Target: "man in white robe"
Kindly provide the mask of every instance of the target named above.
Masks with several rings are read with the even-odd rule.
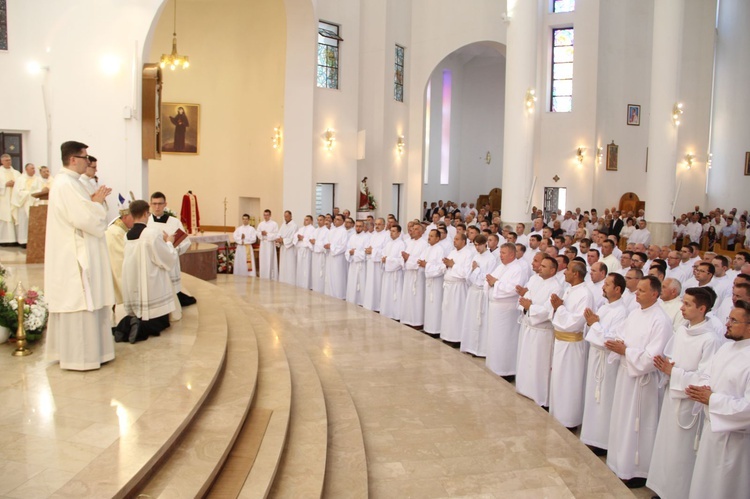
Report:
[[[662,284],[662,292],[658,303],[672,320],[674,332],[685,323],[681,313],[682,303],[681,294],[682,288],[680,281],[674,278],[665,278]]]
[[[614,272],[618,272],[622,268],[620,262],[614,254],[615,246],[613,241],[607,239],[602,242],[601,247],[601,256],[599,261],[607,265],[608,273]]]
[[[595,312],[608,301],[604,298],[603,288],[608,271],[607,266],[600,261],[591,265],[590,271],[587,276],[586,283],[592,295],[594,302],[594,307],[591,307]]]
[[[115,359],[114,344],[111,327],[111,308],[115,301],[110,266],[104,233],[106,228],[106,211],[102,203],[111,190],[105,186],[100,187],[91,198],[78,179],[88,164],[87,145],[71,141],[62,144],[61,149],[63,166],[50,193],[46,238],[44,276],[45,290],[50,312],[46,340],[46,360],[59,361],[61,369],[82,370],[97,369],[104,363]]]
[[[32,195],[41,191],[42,187],[41,178],[35,175],[36,171],[35,167],[32,163],[28,163],[25,167],[25,172],[17,178],[14,185],[11,204],[16,215],[16,228],[17,242],[24,248],[28,241],[28,228],[30,207],[34,205],[36,200]]]
[[[257,233],[255,228],[249,224],[250,218],[249,214],[242,214],[242,224],[236,228],[233,234],[233,239],[236,244],[233,274],[241,276],[256,276],[253,245],[257,240]]]
[[[53,183],[54,179],[50,173],[49,167],[45,166],[41,166],[39,170],[42,186],[42,191],[40,192],[48,193]],[[39,203],[46,203],[46,201],[39,201]]]
[[[617,273],[607,275],[603,288],[603,294],[608,301],[596,311],[589,309],[584,310],[586,325],[584,329],[585,339],[589,347],[584,402],[584,411],[579,439],[598,455],[604,455],[608,447],[608,443],[613,397],[619,366],[615,363],[608,362],[609,351],[604,346],[606,340],[616,338],[616,331],[628,315],[621,298],[622,293],[626,288],[624,277]]]
[[[325,215],[318,215],[318,224],[310,240],[313,248],[311,259],[311,289],[316,292],[325,293],[326,271],[326,265],[327,251],[325,247],[328,241],[329,226],[327,224]]]
[[[500,248],[500,263],[494,271],[486,276],[485,291],[489,297],[488,318],[488,330],[486,366],[494,373],[504,377],[507,381],[511,381],[516,373],[516,365],[518,345],[519,323],[520,312],[517,308],[518,301],[517,286],[524,286],[526,282],[526,270],[522,263],[516,259],[516,249],[514,243],[504,243]]]
[[[344,225],[344,216],[340,214],[335,216],[333,223],[334,227],[330,231],[328,235],[328,240],[324,247],[327,251],[326,268],[325,294],[341,300],[346,299],[347,277],[347,262],[345,256],[349,235]]]
[[[6,245],[13,244],[17,242],[14,211],[12,204],[12,199],[15,182],[21,174],[12,167],[12,160],[11,156],[7,154],[3,154],[0,158],[0,244]]]
[[[263,221],[258,224],[257,231],[260,235],[260,246],[259,263],[260,277],[264,279],[276,280],[278,276],[278,268],[276,248],[276,241],[278,238],[278,224],[270,218],[272,214],[270,210],[266,209],[263,214]]]
[[[396,224],[390,227],[389,231],[390,239],[383,248],[381,262],[383,266],[380,301],[380,314],[391,319],[396,320],[400,320],[400,302],[403,292],[403,267],[404,263],[402,255],[405,249],[405,244],[401,236],[401,229],[400,225]]]
[[[720,347],[714,355],[708,367],[700,376],[701,382],[687,386],[686,393],[692,400],[700,403],[705,415],[705,425],[702,432],[690,487],[690,499],[729,499],[750,497],[750,388],[750,303],[740,300],[730,313],[725,336],[729,341]]]
[[[279,260],[279,269],[278,278],[280,282],[292,285],[296,285],[296,246],[298,226],[292,219],[292,212],[288,210],[284,212],[284,222],[279,229],[278,236],[275,243],[280,247]]]
[[[296,264],[296,285],[304,289],[311,289],[312,282],[311,277],[312,244],[310,239],[314,236],[315,228],[313,225],[313,219],[311,215],[307,215],[304,219],[303,226],[299,228],[295,236],[296,255],[297,259]]]
[[[475,251],[467,278],[468,288],[462,328],[460,350],[479,357],[486,357],[486,348],[488,331],[487,326],[488,296],[484,291],[486,280],[486,275],[491,273],[497,267],[498,259],[488,250],[488,238],[483,234],[477,234],[474,239]]]
[[[364,220],[357,220],[355,223],[355,234],[349,237],[345,254],[345,258],[348,263],[347,283],[346,292],[346,301],[361,306],[363,302],[364,294],[366,283],[366,258],[365,249],[369,246],[370,234],[364,231]]]
[[[166,212],[166,198],[164,194],[158,191],[151,194],[150,201],[151,215],[148,220],[147,226],[155,228],[166,232],[168,236],[174,236],[178,230],[186,231],[178,217],[172,216]],[[172,320],[176,321],[182,318],[181,308],[195,304],[197,300],[193,297],[183,292],[181,285],[181,265],[178,257],[174,266],[170,272],[170,278],[179,304],[171,314]],[[179,256],[186,253],[190,246],[190,241],[189,237],[185,237],[176,247]]]
[[[403,289],[400,313],[400,319],[401,323],[421,330],[424,323],[425,285],[425,278],[424,269],[417,264],[422,257],[423,253],[427,250],[428,244],[422,237],[422,225],[416,222],[411,229],[411,238],[407,243],[402,255],[404,262],[404,270]]]
[[[648,475],[647,486],[663,499],[678,499],[688,497],[700,432],[703,427],[702,411],[693,415],[694,402],[684,393],[688,386],[700,382],[699,373],[706,370],[713,355],[721,345],[706,318],[706,313],[711,309],[714,297],[703,288],[691,288],[686,291],[683,302],[683,316],[688,323],[678,329],[665,347],[664,355],[655,357],[655,366],[670,379],[663,401]]]
[[[527,288],[520,288],[516,291],[522,294],[518,304],[522,311],[518,348],[519,363],[516,376],[516,391],[543,407],[549,407],[549,388],[554,342],[554,332],[551,321],[554,312],[550,300],[552,294],[562,294],[562,287],[555,277],[558,265],[557,260],[544,254],[539,265],[539,272],[528,281]]]
[[[551,296],[550,301],[555,311],[552,321],[555,338],[550,387],[550,414],[567,428],[575,428],[582,423],[583,413],[586,364],[586,346],[583,340],[583,330],[586,323],[584,316],[584,310],[593,308],[594,304],[593,296],[585,283],[586,270],[584,264],[578,261],[572,261],[566,270],[565,279],[569,285],[561,299],[556,293]]]
[[[383,276],[383,264],[382,262],[383,250],[390,239],[390,232],[385,229],[385,220],[382,218],[376,218],[374,225],[374,230],[371,234],[369,245],[365,250],[366,258],[366,267],[365,290],[363,300],[363,308],[377,312],[380,310],[380,304],[381,288]]]
[[[440,240],[440,233],[438,229],[432,229],[429,234],[427,241],[429,246],[423,253],[417,263],[424,271],[425,280],[424,303],[424,332],[435,337],[440,336],[442,313],[444,275],[447,269],[443,261],[445,257],[445,250]]]
[[[468,244],[467,237],[465,233],[457,233],[454,239],[454,250],[442,260],[447,269],[444,278],[444,285],[440,337],[443,341],[457,343],[461,342],[468,285],[467,278],[471,269],[472,258],[475,253]]]
[[[133,218],[128,208],[120,210],[120,216],[111,223],[105,231],[105,235],[111,268],[115,295],[115,304],[123,304],[122,289],[122,267],[126,237],[127,233],[133,225]]]
[[[645,276],[638,282],[636,300],[640,307],[630,313],[618,332],[618,339],[605,341],[605,347],[612,352],[609,357],[610,361],[620,362],[614,393],[608,445],[607,464],[628,487],[635,488],[644,486],[647,478],[657,428],[661,398],[660,377],[654,363],[654,358],[662,354],[667,343],[673,333],[671,320],[657,303],[661,290],[661,284],[655,276]]]
[[[131,332],[128,339],[131,344],[138,340],[160,335],[161,331],[169,327],[169,315],[175,308],[174,294],[169,274],[179,256],[173,245],[173,237],[155,227],[149,228],[146,224],[149,218],[149,204],[141,199],[130,203],[129,210],[133,219],[133,226],[127,235],[122,270],[122,282],[123,304],[126,314],[140,319],[137,335]]]

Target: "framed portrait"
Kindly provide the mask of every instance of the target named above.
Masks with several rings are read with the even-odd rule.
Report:
[[[162,144],[162,152],[169,154],[199,154],[199,144],[200,134],[199,130],[200,118],[200,104],[172,103],[163,102],[161,109]]]
[[[628,104],[627,109],[627,125],[634,126],[640,126],[640,113],[641,107],[640,105]]]
[[[614,140],[609,144],[607,145],[606,168],[607,171],[618,171],[618,150],[619,146],[615,144]]]
[[[750,152],[746,152],[745,159],[744,175],[746,176],[750,176]]]

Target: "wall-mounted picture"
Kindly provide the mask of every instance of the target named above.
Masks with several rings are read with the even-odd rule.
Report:
[[[162,153],[187,154],[199,154],[199,134],[200,104],[173,103],[162,103],[161,115],[162,133]]]
[[[628,104],[627,109],[627,125],[636,126],[640,126],[640,113],[641,107],[640,105]]]
[[[615,144],[614,140],[609,144],[607,146],[606,169],[608,171],[618,171],[618,150],[619,146]]]
[[[750,152],[746,152],[745,160],[744,175],[749,176],[750,176]]]

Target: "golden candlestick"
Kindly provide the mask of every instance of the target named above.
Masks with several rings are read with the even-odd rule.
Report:
[[[15,292],[15,298],[18,308],[18,327],[16,335],[16,342],[17,348],[12,353],[13,356],[25,356],[29,355],[33,352],[26,347],[27,343],[26,334],[24,327],[24,301],[25,303],[24,289],[20,281],[19,282]]]

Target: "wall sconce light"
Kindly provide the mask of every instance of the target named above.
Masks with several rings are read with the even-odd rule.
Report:
[[[491,162],[491,158],[492,159],[490,151],[487,151],[485,158],[485,161],[488,166]]]
[[[584,160],[585,147],[579,146],[577,149],[577,153],[576,158],[579,164],[581,167]]]
[[[708,169],[712,169],[712,153],[709,153],[708,156],[707,161],[707,165]]]
[[[49,66],[45,66],[36,61],[31,60],[26,65],[27,72],[32,75],[36,75],[41,73],[43,71],[49,71]]]
[[[535,89],[530,88],[526,91],[525,100],[525,105],[528,113],[533,113],[535,108],[535,104],[537,100],[535,93]]]
[[[691,169],[695,155],[692,153],[687,153],[685,156],[685,165],[686,169]]]
[[[598,147],[597,150],[597,163],[600,164],[602,163],[603,157],[603,147]]]
[[[672,114],[672,121],[675,126],[679,126],[681,123],[683,112],[683,105],[680,101],[674,104]]]
[[[333,148],[335,140],[335,132],[334,130],[329,128],[325,132],[324,136],[325,142],[325,146],[328,151],[331,151]]]
[[[397,139],[397,144],[396,144],[398,152],[402,156],[405,148],[405,141],[403,136],[399,136]]]
[[[281,145],[281,131],[280,127],[274,127],[274,132],[272,136],[272,145],[274,149],[278,149]]]

